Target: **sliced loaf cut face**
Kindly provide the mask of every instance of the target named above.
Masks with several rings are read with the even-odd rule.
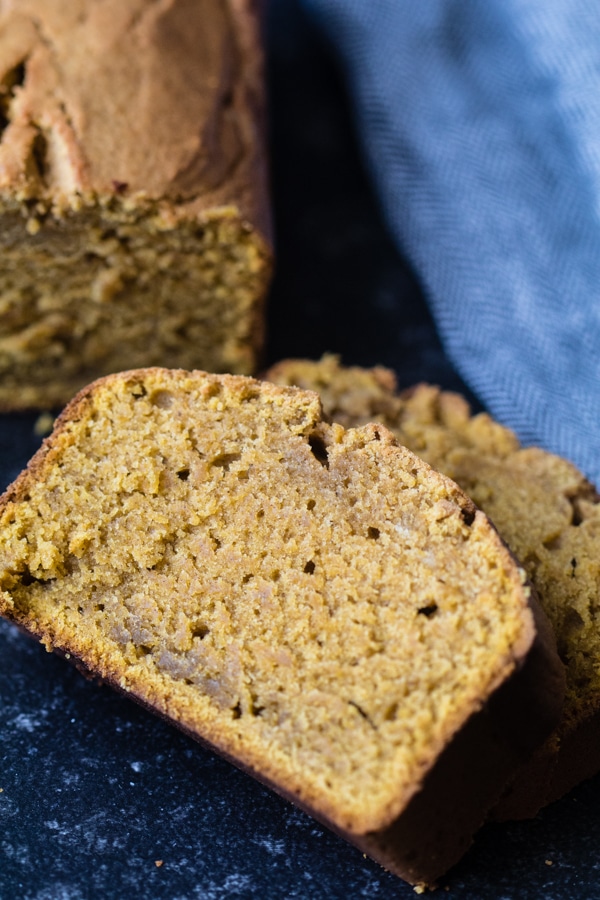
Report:
[[[399,394],[393,373],[383,368],[343,367],[336,356],[329,355],[317,362],[290,359],[273,367],[266,376],[278,384],[292,384],[319,391],[327,416],[349,428],[372,420],[386,424],[401,443],[458,483],[494,523],[527,572],[554,629],[561,658],[566,665],[567,687],[564,711],[558,728],[517,780],[494,814],[499,818],[528,817],[600,768],[600,506],[597,491],[570,462],[536,447],[523,448],[513,433],[484,413],[473,415],[464,397],[424,383]]]
[[[258,7],[254,0],[172,0],[163,4],[147,0],[60,1],[25,0],[0,5],[0,410],[63,406],[80,388],[98,376],[133,366],[173,365],[243,373],[253,372],[262,349],[264,324],[263,300],[272,269],[265,147],[263,55]]]
[[[349,431],[323,423],[317,394],[240,377],[149,368],[107,377],[80,393],[59,418],[52,434],[0,504],[0,611],[31,634],[173,722],[275,788],[409,881],[430,883],[458,859],[519,760],[553,727],[560,709],[562,668],[536,617],[523,574],[487,520],[457,486],[396,443],[389,430],[375,424]],[[447,787],[441,790],[434,772],[441,767]],[[475,751],[481,764],[463,765]],[[463,752],[451,755],[458,739]]]

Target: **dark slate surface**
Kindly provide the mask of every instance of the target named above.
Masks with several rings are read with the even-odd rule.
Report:
[[[0,900],[214,900],[259,897],[263,900],[415,897],[413,890],[246,776],[119,695],[84,680],[72,667],[0,622]],[[285,355],[317,356],[328,350],[341,353],[347,363],[384,363],[395,369],[403,385],[424,379],[461,390],[461,383],[442,350],[416,281],[391,244],[358,159],[349,113],[333,67],[294,0],[272,0],[270,23],[273,169],[279,265],[269,311],[271,330],[267,362]],[[600,897],[600,779],[595,778],[527,823],[486,826],[467,857],[443,883],[439,896],[501,900],[561,900]],[[34,433],[35,416],[0,416],[0,488],[9,483],[41,441]]]

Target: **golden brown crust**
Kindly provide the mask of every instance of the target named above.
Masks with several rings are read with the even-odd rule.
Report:
[[[57,421],[54,432],[0,502],[0,611],[32,634],[208,744],[356,842],[404,877],[417,877],[399,847],[396,863],[378,849],[373,834],[393,828],[466,722],[518,671],[525,670],[540,640],[522,573],[486,519],[456,485],[399,445],[389,430],[377,423],[349,431],[323,423],[318,395],[243,378],[154,368],[108,376],[80,393]],[[534,678],[519,692],[528,711],[515,737],[511,723],[495,714],[491,758],[504,760],[485,771],[486,789],[470,797],[459,840],[419,866],[419,878],[435,877],[460,854],[522,752],[523,735],[534,745],[555,719],[561,699],[556,656],[546,644]],[[539,688],[549,704],[527,702]]]
[[[255,183],[265,181],[264,156],[260,153],[263,97],[262,51],[258,32],[259,24],[249,2],[215,3],[208,0],[113,0],[101,3],[48,4],[42,0],[26,0],[16,6],[6,4],[0,14],[0,58],[10,119],[0,146],[0,189],[11,194],[23,192],[56,207],[73,204],[75,196],[136,197],[169,202],[175,217],[195,218],[205,209],[236,204],[245,217],[267,233],[264,205],[256,206],[256,197],[266,194]]]

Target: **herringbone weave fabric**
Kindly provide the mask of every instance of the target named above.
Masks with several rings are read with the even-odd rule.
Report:
[[[303,0],[338,50],[347,77],[367,158],[392,231],[419,274],[449,354],[463,377],[497,418],[515,429],[523,442],[539,444],[572,460],[595,482],[600,483],[600,3],[581,0],[375,0]]]

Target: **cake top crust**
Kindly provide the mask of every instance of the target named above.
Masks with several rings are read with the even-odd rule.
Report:
[[[261,119],[262,68],[257,19],[248,0],[101,0],[74,0],[68,3],[44,0],[9,0],[0,4],[0,101],[2,132],[0,142],[0,191],[12,198],[38,200],[51,206],[72,205],[75,197],[119,198],[122,202],[167,201],[179,215],[194,216],[208,207],[236,204],[252,222],[262,215],[253,202],[256,180],[264,177],[257,123]]]

